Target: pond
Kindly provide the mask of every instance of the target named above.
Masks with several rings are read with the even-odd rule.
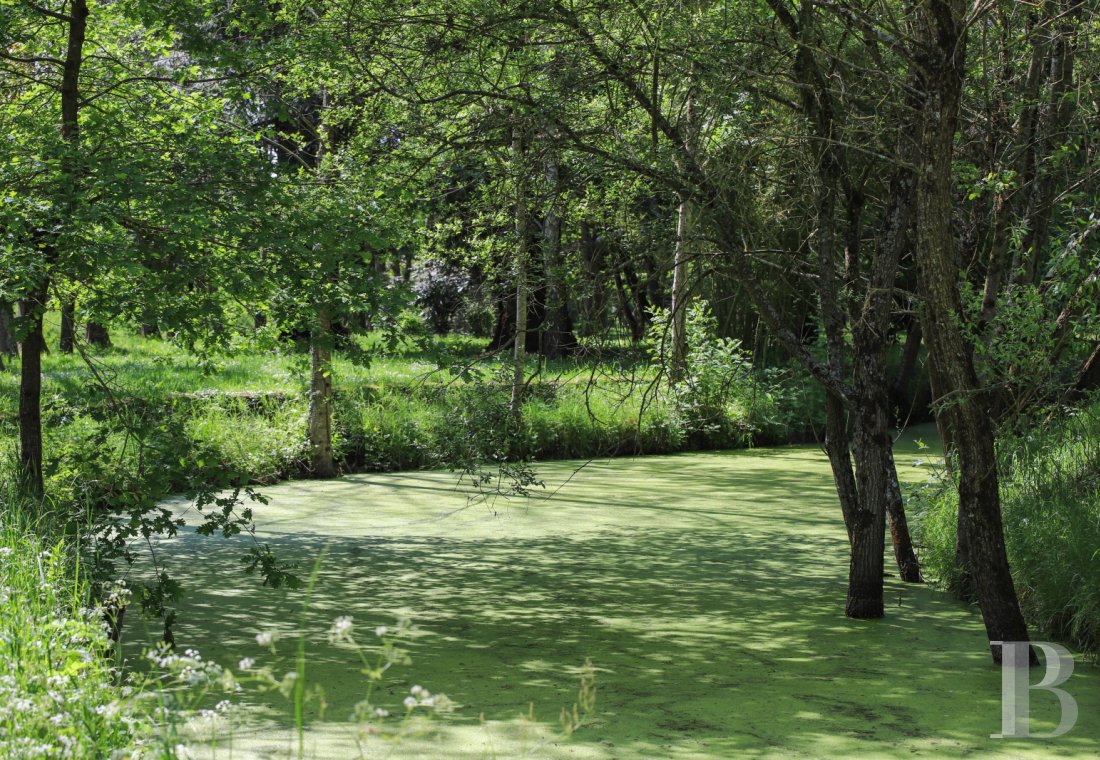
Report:
[[[989,662],[980,615],[943,593],[887,578],[887,617],[855,622],[843,616],[847,561],[845,536],[826,458],[813,446],[538,465],[546,488],[530,498],[471,503],[451,472],[352,475],[335,481],[295,481],[263,489],[272,503],[257,510],[259,538],[306,573],[323,554],[306,620],[306,683],[322,685],[327,703],[323,723],[313,702],[306,707],[305,756],[325,758],[372,757],[721,758],[744,757],[1096,757],[1100,742],[1100,669],[1082,661],[1066,687],[1078,701],[1081,716],[1075,729],[1057,740],[990,740],[1000,729],[1001,672]],[[159,549],[190,589],[176,628],[177,643],[235,670],[246,656],[280,676],[293,669],[304,591],[266,590],[239,570],[246,542],[186,535]],[[434,732],[394,743],[371,737],[360,747],[350,715],[367,687],[355,649],[326,637],[334,620],[345,615],[357,640],[374,645],[376,628],[407,617],[417,628],[402,638],[412,662],[391,667],[372,700],[397,712],[414,684],[445,694],[461,707],[434,720]],[[282,694],[246,692],[233,712],[235,730],[206,755],[238,758],[292,756],[297,752],[292,708]],[[596,674],[597,702],[586,723],[567,739],[558,724],[561,709],[574,705],[586,658]],[[1059,719],[1054,696],[1034,691],[1032,730],[1049,732]],[[898,443],[902,479],[925,479],[911,435]],[[276,655],[257,644],[256,634],[277,630]]]

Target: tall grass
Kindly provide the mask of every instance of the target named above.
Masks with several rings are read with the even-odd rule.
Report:
[[[101,613],[90,605],[88,589],[64,539],[47,538],[56,534],[44,520],[31,521],[9,486],[0,495],[0,756],[7,758],[75,758],[112,757],[114,752],[132,745],[141,719],[134,715],[107,656],[110,649]]]
[[[1045,635],[1072,640],[1087,652],[1100,652],[1100,403],[1094,403],[1054,419],[1047,419],[1022,435],[1003,435],[998,444],[1005,539],[1017,592],[1030,627]],[[959,570],[955,565],[957,496],[954,485],[943,476],[933,481],[914,501],[918,508],[915,518],[919,541],[923,544],[925,568],[949,587],[958,586]]]

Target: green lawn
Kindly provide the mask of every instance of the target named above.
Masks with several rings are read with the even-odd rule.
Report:
[[[848,621],[843,615],[847,547],[825,458],[815,448],[792,448],[669,456],[539,465],[553,498],[468,505],[451,474],[430,472],[352,476],[330,482],[292,482],[266,489],[273,502],[258,512],[262,539],[307,567],[327,548],[308,622],[308,681],[322,685],[329,705],[324,724],[308,709],[307,757],[358,757],[349,715],[365,684],[354,652],[324,636],[335,617],[349,615],[361,640],[371,642],[374,628],[407,614],[420,627],[409,643],[413,662],[391,670],[377,702],[396,707],[414,683],[447,694],[463,707],[439,719],[436,734],[393,744],[367,743],[366,757],[509,758],[523,753],[546,758],[921,757],[1095,757],[1100,746],[1100,671],[1083,661],[1066,687],[1081,706],[1078,727],[1059,740],[991,740],[1000,727],[1000,672],[990,662],[977,613],[932,589],[887,581],[888,615],[880,621]],[[190,535],[160,548],[169,565],[186,573],[191,594],[181,612],[176,641],[231,667],[248,655],[280,675],[292,669],[301,592],[269,591],[242,579],[237,565],[242,546]],[[289,706],[279,694],[244,695],[231,748],[223,738],[215,755],[239,758],[280,756],[291,747]],[[598,695],[594,719],[566,742],[553,740],[561,707],[573,704],[585,657],[597,668]],[[1033,731],[1050,730],[1057,718],[1050,694],[1033,696]],[[283,632],[275,657],[257,645],[254,636],[269,629]],[[922,478],[922,471],[909,466],[915,450],[904,444],[900,458],[904,478]],[[535,721],[517,719],[533,705]]]
[[[86,346],[90,357],[105,376],[138,395],[162,392],[231,391],[302,391],[308,384],[308,356],[302,347],[285,340],[277,353],[242,344],[235,353],[215,352],[205,363],[170,341],[143,338],[122,328],[112,331],[112,347],[106,350]],[[439,365],[489,370],[510,359],[510,352],[495,356],[483,353],[489,339],[461,335],[431,336],[388,347],[380,332],[354,336],[366,362],[349,360],[347,351],[336,351],[334,373],[339,382],[384,384],[438,383],[453,380]],[[635,361],[629,345],[616,341],[590,346],[591,355],[548,361],[541,365],[543,379],[583,383],[589,375],[596,353],[608,363],[600,368],[608,373],[615,372],[614,361],[622,358],[619,380],[624,372],[637,382],[652,380],[653,369]],[[59,316],[51,312],[45,320],[46,340],[51,352],[44,357],[44,384],[65,387],[68,382],[87,382],[88,370],[79,354],[65,355],[57,351]],[[0,389],[17,389],[18,372],[0,373]],[[529,374],[541,368],[536,357],[528,361]]]

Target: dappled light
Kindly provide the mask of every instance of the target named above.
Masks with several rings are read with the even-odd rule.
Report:
[[[1056,740],[992,741],[1000,725],[1000,672],[989,663],[980,615],[940,591],[887,578],[887,617],[873,622],[845,619],[846,542],[824,455],[811,447],[540,465],[547,489],[531,498],[468,503],[453,474],[433,472],[351,476],[327,482],[292,482],[268,489],[271,505],[259,509],[260,538],[271,543],[280,558],[307,567],[324,554],[309,613],[307,679],[323,686],[328,706],[323,724],[312,710],[306,742],[318,757],[353,756],[355,726],[346,722],[366,685],[353,652],[324,638],[333,618],[347,615],[362,636],[405,615],[419,627],[407,641],[413,664],[391,669],[378,702],[398,703],[413,683],[444,692],[462,708],[438,719],[435,734],[385,747],[391,757],[423,757],[431,746],[446,746],[446,757],[511,756],[525,746],[537,757],[683,758],[862,756],[1095,756],[1100,727],[1088,717],[1100,711],[1100,672],[1083,662],[1069,684],[1083,716],[1075,730]],[[292,669],[302,594],[242,584],[237,567],[242,546],[189,535],[162,547],[168,565],[195,574],[176,629],[177,642],[231,667],[247,655],[281,673]],[[268,756],[290,746],[289,706],[279,694],[247,694],[233,741],[233,757]],[[598,699],[593,719],[566,742],[555,737],[559,709],[572,704],[585,657],[597,668]],[[1049,730],[1058,721],[1053,696],[1039,694],[1034,700],[1034,731]],[[282,634],[274,657],[257,645],[255,635],[270,629]],[[923,479],[926,472],[900,457],[903,479]],[[519,721],[533,704],[535,719]]]
[[[902,757],[1100,758],[1100,78],[1100,5],[1079,0],[708,1],[327,0],[323,3],[208,0],[0,0],[0,758],[591,758],[595,760]],[[1078,667],[1067,688],[1081,710],[1075,726],[1049,691],[1012,691],[1012,661]]]

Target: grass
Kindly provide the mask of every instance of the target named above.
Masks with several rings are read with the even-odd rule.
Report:
[[[91,357],[97,374],[111,385],[109,393],[98,386],[81,356],[48,355],[44,365],[44,430],[49,490],[59,498],[87,504],[109,502],[115,483],[145,484],[163,494],[186,489],[195,469],[232,473],[236,481],[267,484],[303,473],[308,457],[305,442],[307,367],[302,353],[251,349],[201,362],[169,343],[114,331],[114,346]],[[521,429],[511,430],[489,455],[494,457],[553,459],[738,447],[761,441],[804,439],[821,427],[814,411],[817,387],[770,375],[765,385],[745,379],[709,411],[713,419],[697,420],[679,396],[657,391],[653,366],[636,352],[617,346],[612,353],[529,365],[531,378]],[[483,454],[499,413],[508,403],[508,389],[501,378],[502,358],[480,356],[480,341],[466,337],[435,338],[386,353],[377,334],[356,339],[373,358],[368,365],[336,359],[335,435],[344,472],[406,470],[461,465],[462,455]],[[16,435],[18,372],[0,372],[0,450],[12,454]]]
[[[87,348],[101,370],[137,395],[156,398],[165,394],[203,391],[300,391],[307,383],[308,363],[304,352],[293,350],[293,344],[285,343],[282,351],[265,351],[243,346],[233,353],[213,355],[204,361],[166,340],[145,338],[119,327],[111,331],[112,348],[106,349]],[[379,333],[354,338],[369,360],[366,364],[349,360],[347,352],[337,352],[333,374],[349,385],[370,384],[379,387],[448,381],[452,378],[439,367],[466,365],[482,369],[496,367],[499,358],[481,354],[486,340],[462,335],[435,336],[389,349]],[[79,354],[66,355],[53,351],[44,357],[44,381],[69,394],[89,379],[86,367]],[[594,363],[590,355],[539,363],[532,358],[528,365],[530,375],[537,371],[547,380],[576,382],[586,378]],[[620,370],[624,376],[643,383],[650,379],[627,346],[616,344],[594,350],[609,362],[608,371]],[[47,346],[57,347],[58,316],[50,313],[45,322]],[[0,388],[17,388],[18,372],[0,373]]]
[[[887,580],[888,613],[881,621],[852,621],[843,616],[846,544],[826,459],[816,448],[795,447],[539,465],[547,491],[529,499],[469,502],[448,473],[361,474],[333,481],[296,481],[266,489],[272,503],[260,511],[261,538],[306,567],[326,551],[306,621],[309,683],[324,687],[327,720],[319,720],[316,702],[305,711],[306,757],[358,757],[354,709],[368,685],[353,647],[325,635],[343,615],[368,639],[375,627],[407,616],[419,625],[404,644],[413,659],[376,688],[375,704],[397,705],[415,684],[445,691],[461,708],[437,719],[434,733],[367,749],[386,757],[513,758],[532,748],[543,758],[638,758],[983,757],[998,758],[1093,757],[1100,738],[1100,673],[1082,661],[1065,688],[1078,700],[1081,718],[1075,730],[1056,740],[992,740],[1000,725],[1001,674],[991,663],[977,611],[941,592]],[[185,599],[176,639],[231,668],[246,655],[277,674],[296,670],[299,594],[242,589],[235,567],[241,546],[188,534],[161,548],[175,567],[197,569],[195,591]],[[290,756],[296,744],[291,714],[281,695],[249,693],[236,714],[232,758]],[[593,719],[564,743],[554,740],[559,709],[572,703],[586,657],[596,669],[599,694]],[[1051,730],[1059,717],[1053,696],[1033,693],[1033,730]],[[920,477],[914,445],[903,441],[898,456],[904,478]],[[255,635],[278,631],[275,653],[258,646]]]
[[[1041,424],[1019,436],[1003,435],[998,444],[1002,491],[1002,506],[1006,543],[1017,591],[1030,627],[1044,635],[1071,640],[1090,653],[1100,651],[1100,404],[1092,404]],[[915,501],[915,523],[920,541],[926,546],[926,566],[947,588],[957,587],[959,573],[954,561],[956,529],[957,495],[952,480],[934,477]]]
[[[73,563],[71,548],[64,542],[41,538],[54,532],[26,520],[8,492],[0,500],[0,756],[7,758],[77,758],[110,757],[114,751],[132,746],[138,730],[137,723],[143,719],[127,701],[106,653],[110,649],[99,612],[90,607],[88,591]]]

